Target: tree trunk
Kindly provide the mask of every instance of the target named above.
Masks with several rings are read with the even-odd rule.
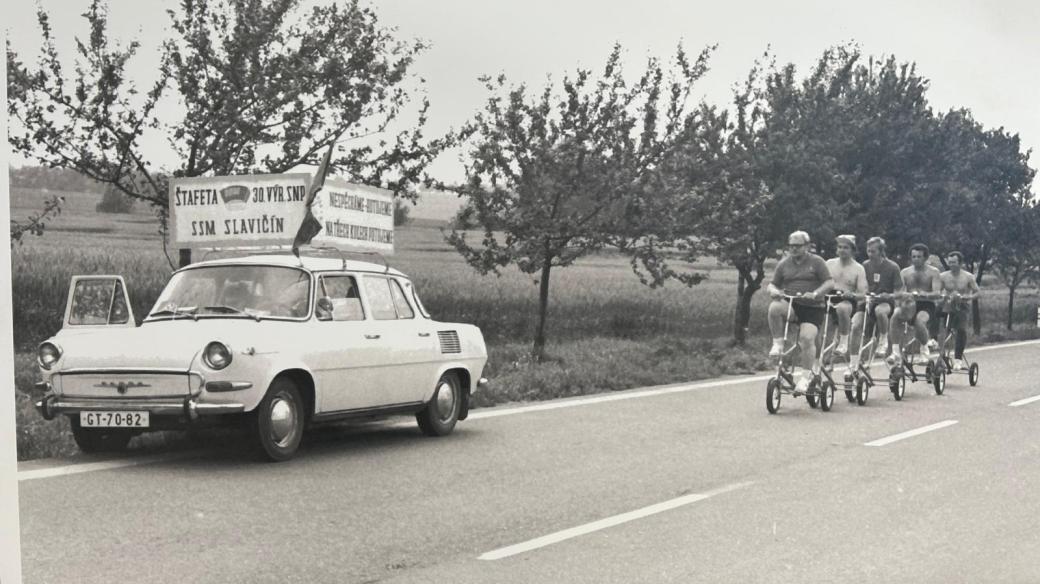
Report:
[[[972,323],[974,335],[981,334],[981,319],[979,298],[977,297],[972,300]],[[977,284],[981,287],[982,277],[987,266],[988,252],[988,247],[984,243],[979,261],[978,268],[975,275]]]
[[[735,343],[742,346],[746,343],[751,314],[750,304],[754,295],[760,288],[764,275],[762,265],[757,266],[757,272],[753,277],[751,264],[737,267],[738,271],[738,282],[733,334]]]
[[[1007,316],[1007,320],[1006,327],[1010,332],[1013,328],[1013,315],[1014,301],[1016,285],[1011,285],[1013,286],[1009,286],[1009,294]]]
[[[744,306],[742,300],[746,288],[745,281],[745,270],[738,268],[737,296],[737,300],[735,308],[733,326],[733,335],[735,344],[742,346],[746,343],[747,330],[744,324],[747,319],[743,311]]]
[[[544,361],[544,351],[546,340],[545,331],[547,316],[547,309],[549,297],[549,288],[551,264],[551,257],[546,257],[545,262],[541,271],[541,276],[539,284],[539,314],[533,350],[533,357],[538,362]]]

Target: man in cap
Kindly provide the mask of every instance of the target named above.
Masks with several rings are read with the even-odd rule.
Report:
[[[941,295],[942,288],[940,271],[927,263],[930,254],[928,246],[922,243],[916,243],[910,247],[911,265],[901,271],[901,277],[907,292],[906,300],[900,302],[892,318],[894,325],[892,331],[893,345],[899,345],[902,341],[902,323],[913,321],[915,335],[919,344],[922,358],[926,360],[931,359],[930,350],[934,342],[929,339],[935,335],[936,321],[936,301]]]
[[[834,284],[834,290],[842,292],[842,297],[833,300],[833,309],[837,316],[838,326],[838,343],[834,354],[838,356],[848,355],[852,315],[857,305],[857,301],[863,298],[868,288],[864,267],[853,258],[856,250],[856,240],[854,235],[839,235],[836,239],[837,257],[827,260],[826,264]]]
[[[953,366],[954,370],[966,370],[968,366],[962,361],[967,337],[967,324],[970,314],[970,306],[968,302],[979,296],[979,289],[975,279],[975,275],[962,269],[963,255],[958,251],[951,251],[946,258],[949,270],[942,272],[940,276],[942,292],[948,296],[942,313],[939,314],[939,326],[940,352],[944,347],[947,334],[946,317],[950,315],[950,325],[956,330],[955,347],[955,358]]]
[[[868,292],[876,296],[875,301],[868,306],[867,303],[861,303],[853,321],[853,328],[857,328],[861,325],[866,326],[872,320],[879,331],[878,350],[887,355],[888,345],[889,319],[893,312],[896,296],[905,290],[898,264],[886,257],[885,240],[880,237],[872,237],[866,243],[868,259],[863,264],[867,280]],[[890,359],[890,365],[894,363],[896,359]]]
[[[784,326],[788,311],[788,301],[783,298],[785,294],[800,296],[794,300],[791,307],[795,320],[799,325],[798,343],[801,350],[803,371],[796,385],[797,391],[805,391],[814,375],[820,374],[815,370],[816,338],[824,319],[826,309],[819,298],[833,288],[833,282],[825,261],[820,257],[807,251],[811,239],[805,231],[794,231],[788,238],[788,254],[777,265],[767,291],[773,299],[768,308],[768,321],[773,340],[770,357],[779,357],[784,351]]]

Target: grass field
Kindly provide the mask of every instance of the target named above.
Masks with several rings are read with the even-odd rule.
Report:
[[[528,355],[535,324],[537,284],[534,278],[508,267],[500,277],[477,275],[443,240],[441,229],[455,207],[450,200],[437,200],[436,204],[412,210],[413,221],[398,231],[396,252],[390,262],[413,278],[424,303],[437,320],[471,322],[481,328],[489,345],[488,377],[493,380],[493,389],[479,398],[477,405],[575,395],[760,370],[764,365],[766,296],[758,293],[753,306],[751,343],[744,349],[728,348],[736,281],[735,272],[709,261],[692,266],[711,274],[706,281],[692,289],[673,284],[654,291],[638,282],[625,259],[613,253],[596,254],[552,274],[549,320],[549,362],[534,364]],[[128,215],[99,215],[94,212],[97,195],[68,194],[64,213],[50,224],[44,237],[29,237],[12,255],[19,459],[49,456],[72,450],[71,441],[62,424],[43,423],[32,409],[29,396],[35,377],[34,346],[59,330],[70,276],[85,273],[122,274],[126,279],[137,318],[148,312],[172,270],[163,252],[155,221],[147,207]],[[981,305],[988,338],[1001,338],[1007,291],[988,285]],[[1021,290],[1015,317],[1023,330],[1014,336],[1031,335],[1039,297],[1035,290]],[[12,188],[12,216],[16,218],[38,210],[45,192]]]

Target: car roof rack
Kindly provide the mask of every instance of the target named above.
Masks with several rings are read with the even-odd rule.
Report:
[[[389,273],[390,267],[384,255],[378,251],[344,250],[331,246],[323,246],[305,245],[300,248],[301,252],[311,256],[320,257],[339,257],[342,262],[342,269],[347,270],[348,255],[359,256],[365,260],[371,260],[374,255],[384,267],[384,273]],[[200,261],[204,261],[212,254],[230,254],[222,257],[243,257],[262,253],[274,255],[291,254],[296,255],[290,247],[275,247],[266,246],[256,247],[214,248],[207,250]],[[299,263],[302,265],[302,258]]]

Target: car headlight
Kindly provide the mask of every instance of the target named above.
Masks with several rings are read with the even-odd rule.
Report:
[[[218,341],[213,341],[206,346],[203,353],[203,359],[206,365],[212,369],[219,370],[226,368],[232,361],[232,354],[230,348],[226,345]]]
[[[62,353],[60,347],[51,342],[44,342],[39,345],[38,350],[38,363],[44,370],[50,370],[60,358]]]

